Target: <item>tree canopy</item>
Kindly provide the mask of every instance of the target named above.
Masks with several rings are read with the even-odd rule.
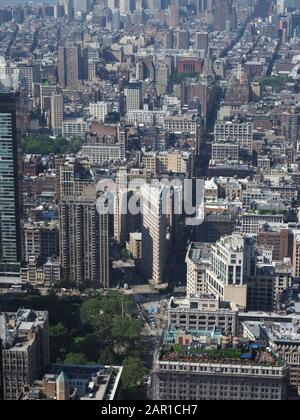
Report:
[[[70,140],[60,137],[54,138],[47,136],[38,135],[36,136],[28,136],[23,139],[23,149],[25,154],[34,154],[43,155],[56,154],[77,153],[80,149],[84,142],[84,140],[79,138],[75,138]]]

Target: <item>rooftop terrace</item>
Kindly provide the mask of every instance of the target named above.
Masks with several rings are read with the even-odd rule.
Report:
[[[270,350],[250,342],[244,338],[231,338],[223,336],[221,330],[217,328],[209,331],[201,330],[182,330],[170,328],[165,333],[163,344],[159,356],[159,361],[198,363],[206,363],[229,364],[274,367],[279,367],[285,364],[273,353]]]
[[[185,346],[176,344],[168,348],[164,348],[161,350],[159,360],[161,361],[190,363],[213,364],[245,365],[250,366],[281,367],[285,365],[275,354],[264,349],[258,348],[254,350],[253,348],[234,349],[230,347],[226,349],[212,348],[199,348],[191,346]]]

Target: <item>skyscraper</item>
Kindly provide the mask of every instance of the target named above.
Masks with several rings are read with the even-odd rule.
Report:
[[[62,134],[62,130],[64,113],[64,99],[62,94],[56,94],[51,96],[51,126],[52,130],[55,135],[60,135]]]
[[[160,184],[152,186],[146,184],[141,187],[142,207],[143,211],[142,218],[142,260],[145,273],[153,282],[155,286],[164,283],[164,279],[167,257],[167,208],[163,208],[166,201],[167,188]]]
[[[132,110],[137,110],[142,108],[142,84],[138,82],[130,82],[126,90],[126,106],[127,112],[131,111]]]
[[[225,31],[229,32],[236,27],[236,12],[232,0],[216,0],[215,6],[214,23],[214,31]]]
[[[92,173],[91,173],[88,161],[84,160],[71,160],[60,166],[60,189],[61,201],[59,207],[60,229],[60,257],[64,278],[79,285],[84,283],[92,286],[96,288],[109,288],[108,214],[104,212],[99,213],[96,206],[97,196]]]
[[[209,40],[208,33],[206,32],[197,32],[195,38],[195,46],[197,50],[204,50],[204,56],[206,56],[208,49],[209,44]]]
[[[169,28],[174,28],[178,27],[179,23],[179,7],[175,5],[170,5],[168,11],[168,24]]]
[[[19,141],[17,121],[17,112],[18,98],[17,94],[11,93],[0,93],[0,276],[19,276],[20,270],[21,253],[20,214],[19,173],[18,174],[19,154]]]
[[[64,46],[59,46],[58,49],[59,60],[58,67],[58,74],[59,82],[62,87],[75,88],[78,86],[79,81],[83,79],[84,63],[85,57],[82,57],[81,51],[81,47],[72,43],[67,42]]]
[[[87,13],[89,10],[89,1],[87,0],[74,0],[74,9],[75,13]]]

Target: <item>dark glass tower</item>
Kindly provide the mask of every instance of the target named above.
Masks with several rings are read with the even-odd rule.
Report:
[[[0,93],[0,277],[10,277],[19,276],[20,272],[21,252],[20,221],[20,204],[19,181],[19,173],[18,169],[19,163],[19,137],[17,123],[18,95],[13,93]]]

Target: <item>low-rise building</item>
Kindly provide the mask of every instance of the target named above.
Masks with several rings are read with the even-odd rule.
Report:
[[[35,381],[32,386],[24,389],[21,398],[22,400],[65,401],[72,400],[89,401],[116,400],[123,368],[119,366],[81,365],[54,365],[50,366],[46,374],[44,375],[42,380]]]
[[[195,330],[212,331],[216,328],[220,329],[223,334],[235,336],[238,331],[238,309],[232,310],[228,304],[220,302],[219,298],[214,295],[204,294],[200,294],[198,295],[191,295],[187,298],[183,299],[177,299],[171,298],[168,309],[168,325],[173,328],[183,330]]]

